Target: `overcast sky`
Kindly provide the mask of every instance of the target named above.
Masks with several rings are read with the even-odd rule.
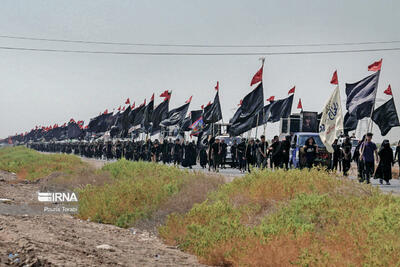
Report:
[[[32,1],[2,0],[0,12],[0,35],[12,35],[45,38],[141,43],[242,44],[298,44],[385,41],[400,41],[400,30],[398,16],[400,12],[400,2],[395,0],[389,1],[344,0],[334,1],[264,1],[205,1],[164,1],[128,1],[106,0]],[[90,119],[106,109],[111,110],[123,104],[127,96],[137,104],[156,93],[156,104],[162,100],[157,96],[166,89],[173,91],[170,108],[180,105],[193,94],[191,109],[199,109],[201,105],[213,99],[215,82],[220,81],[220,93],[224,122],[231,118],[241,98],[251,90],[249,84],[253,75],[260,67],[259,56],[160,56],[77,54],[0,50],[0,138],[28,131],[36,125],[62,124],[72,118],[88,123]],[[286,97],[289,89],[296,84],[296,94],[292,112],[296,111],[298,97],[302,99],[304,110],[320,112],[334,88],[329,82],[334,70],[338,70],[340,88],[344,99],[344,84],[357,81],[368,75],[367,66],[383,57],[383,66],[379,84],[378,99],[389,99],[382,94],[390,82],[398,109],[400,102],[400,51],[386,51],[342,54],[292,55],[267,56],[264,71],[264,98],[274,95],[276,99]],[[89,50],[159,52],[261,52],[304,51],[400,47],[400,43],[354,46],[263,48],[208,48],[146,47],[59,43],[4,39],[0,37],[0,46],[81,50]],[[392,142],[400,139],[400,127],[391,131],[388,136]],[[269,137],[278,133],[279,122],[267,127]]]

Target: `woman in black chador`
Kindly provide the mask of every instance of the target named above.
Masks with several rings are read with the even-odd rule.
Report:
[[[387,185],[391,185],[389,181],[392,179],[392,166],[394,162],[393,152],[390,146],[389,140],[384,140],[378,153],[379,157],[379,163],[377,169],[375,173],[375,178],[379,178],[380,184],[383,184],[383,180],[385,181]]]

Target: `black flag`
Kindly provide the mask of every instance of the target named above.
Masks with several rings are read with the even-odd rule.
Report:
[[[194,110],[190,112],[191,116],[190,114],[191,120],[191,124],[193,124],[195,122],[202,116],[203,112],[202,110]]]
[[[136,126],[141,124],[143,120],[143,117],[146,106],[142,104],[142,105],[135,109],[135,113],[133,122],[131,124],[132,126]]]
[[[375,99],[377,87],[380,71],[375,72],[377,73],[372,74],[361,80],[355,83],[351,84],[346,84],[346,94],[347,96],[346,107],[348,114],[345,115],[344,127],[346,131],[353,130],[355,129],[356,125],[355,121],[361,120],[366,117],[370,117],[373,108],[375,104]]]
[[[180,129],[183,131],[191,131],[192,129],[188,127],[191,126],[191,118],[189,116],[187,117],[182,121],[180,125]]]
[[[242,104],[236,112],[234,116],[230,121],[233,124],[229,128],[229,134],[233,136],[237,136],[244,132],[250,130],[253,126],[256,119],[257,121],[257,114],[264,108],[263,101],[263,87],[261,82],[253,91],[244,97]]]
[[[190,102],[168,112],[167,118],[160,122],[160,126],[166,127],[178,124],[184,119],[188,110],[188,108],[190,104]]]
[[[213,103],[205,108],[203,116],[203,119],[204,123],[208,124],[217,122],[222,119],[222,113],[219,98],[219,93],[217,90]]]
[[[392,98],[376,109],[374,111],[372,116],[372,120],[378,125],[381,132],[381,135],[384,136],[389,132],[392,127],[395,127],[400,126],[400,124],[398,116],[393,98]]]
[[[146,131],[149,131],[151,126],[153,110],[154,108],[154,93],[153,96],[148,104],[144,110],[143,114],[143,118],[141,124],[142,128]]]
[[[152,122],[151,135],[158,134],[156,133],[160,132],[160,122],[166,119],[168,115],[168,113],[169,99],[167,98],[154,109],[152,116]]]
[[[81,128],[74,122],[70,123],[68,123],[67,133],[67,137],[70,139],[79,138],[77,137],[81,136],[82,132]]]
[[[293,94],[288,97],[284,99],[278,100],[272,102],[268,105],[264,107],[265,121],[266,122],[276,122],[280,121],[281,118],[288,118],[291,113],[291,110],[294,96]]]

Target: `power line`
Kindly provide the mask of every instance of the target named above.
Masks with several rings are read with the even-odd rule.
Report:
[[[180,44],[158,43],[140,43],[118,42],[95,41],[83,40],[64,39],[42,38],[20,36],[0,35],[0,38],[7,39],[29,40],[34,41],[58,42],[69,43],[91,44],[110,45],[133,46],[163,47],[182,47],[205,48],[262,48],[285,47],[306,47],[329,46],[335,46],[358,45],[390,44],[400,43],[400,41],[379,41],[357,42],[326,43],[295,44],[262,44],[258,45],[248,44],[243,45],[237,44],[228,45],[220,44]]]
[[[136,55],[159,56],[256,56],[291,55],[301,55],[324,54],[354,53],[369,52],[394,51],[399,51],[400,47],[392,48],[359,49],[347,50],[336,50],[314,51],[303,51],[281,52],[239,52],[235,53],[223,52],[208,53],[186,52],[145,52],[123,51],[103,51],[81,50],[50,49],[44,48],[11,47],[5,46],[0,46],[0,50],[12,50],[23,51],[46,52],[69,53],[94,54],[100,54],[123,55]]]

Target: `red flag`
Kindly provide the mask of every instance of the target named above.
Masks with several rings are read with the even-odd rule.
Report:
[[[219,81],[217,81],[217,83],[215,87],[215,91],[216,89],[218,92],[219,88]]]
[[[153,94],[150,101],[154,101],[154,92]]]
[[[392,92],[390,84],[389,84],[388,88],[383,92],[388,95],[393,95]]]
[[[338,81],[337,70],[335,70],[335,72],[333,74],[332,78],[330,82],[331,84],[338,85]]]
[[[212,104],[210,100],[207,105],[208,106],[210,106]]]
[[[146,104],[146,98],[144,101],[139,107],[145,106]]]
[[[108,109],[106,109],[103,114],[108,114]]]
[[[160,97],[167,97],[169,93],[168,90],[165,90],[161,95],[160,93]]]
[[[243,101],[243,99],[241,99],[239,104],[237,105],[240,106],[241,106]]]
[[[382,59],[380,60],[375,62],[368,66],[368,71],[377,71],[381,70],[382,63]]]
[[[297,106],[297,109],[303,109],[301,100],[300,98]]]
[[[75,123],[75,121],[72,117],[70,120],[70,123]]]
[[[270,97],[265,101],[273,102],[275,97],[274,96],[272,96]]]
[[[191,97],[184,103],[190,103],[192,99],[192,95]]]
[[[125,104],[130,104],[130,99],[128,97],[127,100],[126,99]]]
[[[125,111],[125,105],[122,110],[123,111]]]
[[[134,102],[131,107],[131,109],[134,109],[135,107],[135,102]]]
[[[201,109],[204,109],[204,105],[201,105]]]
[[[87,125],[83,127],[85,128],[83,129],[88,129],[88,125]]]
[[[262,66],[253,77],[251,81],[250,87],[251,86],[256,83],[261,82],[262,82],[263,66]]]
[[[294,93],[295,93],[295,85],[293,88],[288,91],[288,95]]]
[[[118,106],[120,107],[116,110],[120,111],[121,110],[121,106]]]

